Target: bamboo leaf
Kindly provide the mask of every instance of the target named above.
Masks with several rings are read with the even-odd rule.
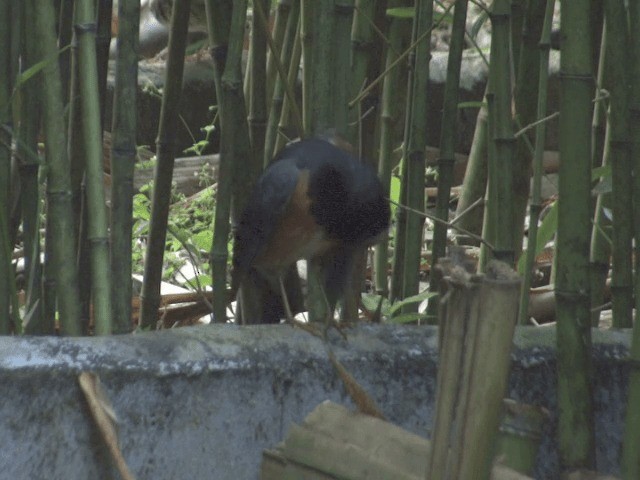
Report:
[[[149,221],[150,217],[150,213],[149,202],[148,198],[143,194],[135,194],[133,201],[133,215],[135,219]]]
[[[547,214],[542,221],[538,229],[537,235],[535,256],[539,255],[547,244],[553,237],[557,231],[558,210],[557,206],[559,202],[555,201]],[[517,268],[519,274],[523,275],[525,266],[526,257],[523,253],[520,257]]]
[[[476,39],[479,32],[483,25],[489,17],[487,10],[483,10],[478,16],[474,22],[469,32],[469,36],[474,39]]]
[[[213,239],[213,232],[210,230],[204,230],[195,234],[191,237],[191,241],[199,250],[207,252],[211,250]]]
[[[415,322],[420,320],[425,315],[418,313],[408,313],[402,314],[396,317],[393,317],[390,321],[395,324],[401,324]]]
[[[386,14],[390,17],[402,19],[407,19],[415,17],[415,7],[398,7],[394,8],[387,9]]]
[[[390,314],[394,313],[404,306],[415,303],[419,303],[436,295],[436,292],[431,292],[427,290],[420,293],[406,298],[393,304],[390,309]]]
[[[41,61],[33,65],[24,71],[17,77],[16,84],[13,91],[19,90],[21,86],[41,71],[49,64],[57,60],[59,55],[71,47],[71,45],[68,45],[50,55]]]
[[[481,108],[486,107],[486,102],[480,101],[468,101],[466,102],[462,102],[458,103],[458,109],[473,108]]]

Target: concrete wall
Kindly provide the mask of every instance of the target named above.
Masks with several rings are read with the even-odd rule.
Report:
[[[0,380],[3,386],[0,419],[0,479],[117,479],[103,450],[77,382],[77,373],[86,370],[98,373],[118,415],[121,448],[128,463],[138,479],[256,479],[263,449],[274,445],[284,437],[290,424],[302,420],[317,404],[326,399],[351,405],[327,359],[323,344],[318,339],[288,326],[237,327],[233,326],[206,326],[117,337],[95,338],[0,338]],[[335,336],[334,346],[337,356],[371,394],[389,419],[415,433],[426,435],[431,424],[437,362],[437,330],[425,327],[364,326],[349,332],[349,343]],[[628,332],[596,332],[594,353],[595,399],[597,414],[598,468],[603,472],[616,473],[624,413],[627,369],[624,362],[629,344]],[[546,328],[519,329],[515,342],[513,373],[509,393],[513,398],[554,408],[555,383],[554,330]],[[559,467],[553,441],[555,419],[549,423],[538,460],[537,478],[554,478]]]

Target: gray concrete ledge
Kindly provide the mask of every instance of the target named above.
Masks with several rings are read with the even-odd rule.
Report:
[[[126,460],[138,479],[257,479],[262,450],[282,440],[291,422],[299,422],[319,403],[326,399],[352,405],[328,361],[322,342],[304,332],[285,326],[238,327],[234,326],[205,326],[126,336],[95,338],[0,337],[0,377],[3,385],[0,418],[0,437],[4,442],[0,457],[0,479],[115,479],[77,383],[77,374],[84,370],[98,373],[119,417],[120,444]],[[431,425],[437,363],[437,330],[429,327],[363,326],[349,332],[348,344],[336,336],[333,342],[336,355],[370,393],[390,420],[411,431],[426,436]],[[625,406],[628,367],[625,362],[630,340],[629,332],[594,332],[594,392],[597,415],[597,459],[599,471],[616,474]],[[555,409],[555,331],[550,328],[520,328],[516,335],[509,395],[515,399]],[[554,479],[559,471],[554,439],[555,415],[546,430],[535,473],[537,478]]]

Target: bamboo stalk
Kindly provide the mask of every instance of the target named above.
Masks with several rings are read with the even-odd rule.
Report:
[[[440,152],[438,160],[438,186],[435,215],[445,222],[449,221],[449,207],[451,191],[453,184],[453,172],[455,161],[455,149],[457,138],[457,121],[460,74],[466,22],[467,0],[458,0],[455,5],[447,68],[441,125]],[[447,235],[448,231],[446,223],[438,222],[434,226],[432,250],[432,264],[434,265],[446,254]],[[439,269],[432,268],[430,273],[429,288],[431,292],[437,293],[439,282]],[[433,297],[429,302],[427,313],[429,323],[435,323],[437,311],[437,298]]]
[[[12,115],[11,103],[12,78],[9,73],[11,69],[11,48],[0,48],[0,68],[8,73],[0,76],[0,273],[0,335],[6,335],[10,333],[10,283],[13,276],[13,269],[11,263],[11,245],[9,231],[10,204],[11,154],[12,135],[10,125]],[[0,3],[0,44],[7,46],[11,45],[12,15],[11,9],[13,1],[3,0]]]
[[[285,84],[289,82],[285,75],[284,79],[279,73],[275,79],[265,138],[264,165],[268,164],[277,150],[276,149],[278,130],[278,124],[284,112],[285,92]],[[289,66],[294,60],[294,54],[296,42],[298,45],[297,54],[297,60],[295,70],[296,74],[300,55],[299,40],[299,32],[298,28],[299,24],[300,4],[298,0],[289,5],[288,9],[286,26],[281,45],[279,62],[281,66]],[[277,64],[277,60],[274,59],[275,52],[271,49],[267,71],[269,77],[269,65]],[[277,67],[272,67],[275,73]],[[291,84],[288,84],[288,88],[291,89]],[[280,16],[279,21],[284,21]]]
[[[97,25],[95,41],[97,69],[97,81],[99,94],[100,110],[100,116],[101,126],[107,122],[104,116],[107,85],[107,80],[111,35],[113,0],[102,0],[97,3]],[[124,17],[118,17],[120,22]]]
[[[560,149],[560,159],[557,249],[556,298],[558,361],[558,395],[559,417],[558,432],[560,459],[564,469],[591,468],[594,462],[593,403],[590,384],[591,372],[590,352],[591,348],[589,285],[589,236],[591,228],[590,187],[590,133],[591,103],[593,94],[591,36],[588,0],[575,0],[561,4],[563,46],[561,56]]]
[[[24,327],[24,332],[30,334],[54,334],[53,324],[45,325],[43,321],[41,304],[42,290],[42,268],[40,258],[40,200],[38,176],[40,160],[37,155],[37,137],[41,120],[40,116],[39,79],[34,78],[21,86],[21,104],[20,121],[17,138],[17,160],[20,179],[21,214],[25,253],[25,270],[27,282],[27,300],[25,307],[29,315],[28,323]],[[34,39],[28,28],[30,13],[23,6],[21,16],[15,20],[22,23],[22,43],[21,68],[23,72],[35,64],[35,50]]]
[[[485,88],[485,100],[478,112],[469,157],[456,212],[457,217],[485,196],[488,171],[487,163],[488,121],[486,94],[489,88],[488,82]],[[482,210],[478,210],[474,215],[464,215],[458,223],[459,226],[477,235],[481,234],[484,216]],[[471,240],[465,239],[466,243]]]
[[[83,132],[86,174],[88,219],[87,236],[91,249],[92,294],[96,334],[101,335],[111,334],[112,328],[108,232],[103,181],[102,136],[98,87],[96,83],[97,73],[95,42],[95,13],[91,0],[79,0],[76,6],[75,34],[79,45],[78,61],[83,125]]]
[[[604,290],[609,271],[611,252],[611,218],[605,212],[611,209],[611,192],[603,192],[598,195],[595,206],[594,225],[592,232],[590,248],[591,278],[591,306],[592,312],[591,321],[592,327],[598,327],[600,315],[604,302]],[[607,103],[600,93],[609,88],[610,80],[609,70],[606,65],[606,48],[607,36],[605,27],[602,32],[601,43],[601,53],[599,59],[598,73],[596,83],[596,97],[601,99],[594,106],[592,125],[592,157],[591,164],[593,168],[608,164],[609,151],[605,147],[609,142],[608,136],[610,131],[607,120]]]
[[[541,201],[541,183],[543,171],[542,161],[544,152],[546,128],[546,123],[542,122],[536,126],[535,149],[533,163],[533,183],[526,257],[520,301],[520,306],[518,322],[522,325],[528,321],[528,309],[532,270],[535,258],[539,217],[543,207]],[[546,114],[547,106],[547,93],[551,28],[554,10],[555,0],[547,0],[545,15],[539,45],[540,54],[538,81],[537,117],[541,118]]]
[[[493,140],[495,144],[496,159],[495,164],[496,170],[489,169],[490,184],[495,188],[496,202],[495,216],[496,237],[493,243],[495,250],[492,255],[497,259],[513,265],[515,259],[513,227],[513,156],[515,144],[511,112],[512,98],[511,71],[509,55],[509,46],[510,32],[509,27],[511,3],[507,0],[497,0],[493,3],[490,15],[492,26],[490,76],[491,89],[494,93],[495,117]]]
[[[635,79],[632,85],[630,101],[630,132],[634,174],[633,195],[635,200],[633,204],[635,245],[635,266],[634,286],[636,314],[630,353],[631,367],[629,378],[629,390],[623,442],[621,465],[622,479],[627,480],[640,477],[640,371],[637,367],[640,363],[640,322],[638,321],[640,309],[640,207],[637,200],[640,196],[640,86],[637,80],[640,74],[640,5],[636,2],[631,2],[628,6],[629,31],[630,43],[629,56],[631,77]]]
[[[237,158],[248,158],[250,146],[248,135],[245,104],[242,87],[241,61],[247,5],[247,1],[239,1],[226,6],[217,2],[207,3],[209,36],[214,47],[215,71],[217,80],[216,89],[219,106],[221,129],[219,178],[233,179],[230,181],[218,182],[214,223],[214,238],[210,255],[211,270],[214,281],[213,296],[214,317],[217,322],[226,322],[227,295],[226,290],[226,272],[230,231],[229,221],[231,210],[232,193],[236,210],[240,212],[244,206],[236,201],[240,197],[234,190],[239,191],[235,184],[240,181],[237,169],[245,168],[245,164],[233,160]],[[243,307],[243,316],[249,311]],[[251,184],[243,188],[251,188]]]
[[[413,107],[407,110],[408,115],[406,127],[408,138],[405,148],[404,159],[407,170],[407,177],[403,177],[403,183],[406,182],[407,207],[423,211],[425,202],[424,183],[425,164],[424,151],[426,143],[428,85],[429,81],[430,35],[416,45],[412,78],[410,82],[410,91],[407,100]],[[418,293],[418,284],[419,280],[417,272],[420,263],[423,238],[423,229],[424,219],[416,215],[407,215],[402,288],[402,295],[404,299]],[[431,31],[433,20],[433,3],[428,0],[422,0],[416,3],[416,11],[414,20],[413,39],[422,38],[425,33]],[[403,308],[403,312],[413,311],[417,310],[417,304],[412,304]]]
[[[132,203],[134,189],[133,181],[136,153],[137,111],[129,106],[137,104],[138,72],[138,38],[140,15],[140,4],[138,0],[119,0],[118,7],[119,23],[118,27],[116,61],[116,72],[113,104],[111,166],[112,181],[111,238],[112,297],[113,301],[114,333],[125,333],[131,331],[131,299],[132,295],[131,268]]]
[[[547,0],[531,0],[524,3],[523,24],[521,32],[512,32],[512,44],[518,43],[519,53],[514,51],[513,57],[517,64],[514,93],[515,119],[517,125],[528,125],[547,115],[546,110],[541,114],[536,111],[536,102],[531,100],[538,97],[540,63],[541,59],[539,45]],[[513,240],[516,260],[522,250],[522,242],[524,230],[524,221],[530,194],[532,157],[534,153],[531,147],[532,137],[524,136],[516,142],[513,158]]]
[[[617,328],[630,328],[632,324],[633,299],[632,262],[633,214],[628,205],[632,205],[632,161],[630,156],[631,140],[629,133],[629,102],[631,78],[628,66],[630,60],[628,30],[619,26],[627,24],[627,14],[624,4],[618,0],[606,0],[605,5],[605,18],[607,25],[607,57],[611,72],[610,110],[609,119],[611,134],[607,147],[610,151],[610,158],[612,173],[612,193],[611,197],[613,214],[612,225],[612,280],[611,285],[613,308],[613,326]]]
[[[397,208],[395,218],[395,229],[393,255],[393,268],[391,273],[389,301],[393,301],[403,298],[403,282],[405,266],[404,264],[406,237],[406,227],[408,214],[408,210],[401,208]],[[400,191],[400,204],[407,205],[407,163],[403,158],[400,164],[400,176],[401,180]],[[411,107],[407,102],[406,115],[408,116]],[[405,128],[405,145],[408,131]]]
[[[248,119],[250,140],[253,149],[250,163],[245,163],[244,170],[249,172],[251,178],[257,178],[263,166],[267,120],[267,108],[266,85],[267,81],[266,70],[267,37],[270,33],[260,19],[269,17],[269,3],[265,0],[254,0],[254,10],[252,18],[252,27],[250,51],[251,58],[250,69],[247,73],[250,79],[250,86]]]
[[[72,43],[73,33],[72,25],[73,23],[73,8],[74,0],[61,0],[60,5],[58,19],[58,44],[61,49]],[[63,102],[65,106],[69,103],[71,64],[71,50],[65,50],[60,52],[59,59],[63,97]]]
[[[63,109],[60,75],[57,62],[48,62],[42,71],[43,107],[43,122],[46,141],[45,145],[48,168],[47,194],[48,214],[51,218],[50,222],[52,249],[55,260],[53,267],[58,286],[63,284],[66,288],[58,290],[58,302],[60,314],[61,330],[66,335],[77,335],[81,333],[79,318],[79,296],[77,271],[75,267],[75,259],[71,197],[71,185],[64,124],[60,120]],[[42,59],[54,57],[57,49],[56,44],[53,5],[49,2],[42,2],[31,0],[30,9],[34,14],[35,25],[33,30],[36,40],[38,58]]]
[[[333,82],[332,67],[335,57],[333,38],[335,22],[334,1],[317,2],[312,0],[302,0],[301,9],[301,32],[304,63],[303,74],[303,123],[305,132],[314,135],[323,134],[333,127],[333,123],[335,119],[333,109]],[[307,298],[310,321],[325,321],[330,313],[328,307],[332,300],[327,301],[322,283],[322,268],[318,261],[308,261],[308,294]]]
[[[482,230],[482,238],[491,244],[495,245],[497,236],[496,227],[496,220],[498,205],[498,200],[495,182],[491,177],[491,172],[497,172],[497,166],[496,143],[492,140],[495,136],[495,94],[491,91],[487,91],[485,96],[487,107],[487,180],[485,200],[485,207]],[[485,271],[486,266],[492,255],[492,252],[485,243],[482,243],[480,251],[479,263],[479,271]]]
[[[390,195],[390,184],[393,166],[393,159],[392,155],[394,142],[393,133],[393,128],[398,119],[399,114],[397,105],[398,99],[400,76],[400,68],[391,69],[383,81],[382,102],[380,120],[380,144],[378,162],[378,173],[386,195]],[[386,235],[381,242],[375,248],[374,264],[375,268],[375,282],[376,292],[386,297],[389,293],[388,264],[388,257],[389,239]],[[386,63],[387,67],[395,61],[402,48],[403,34],[406,29],[407,19],[398,17],[390,17],[389,34],[389,45],[386,52]]]
[[[352,26],[354,14],[354,6],[355,0],[335,0],[335,22],[333,40],[333,51],[335,52],[333,90],[334,94],[333,97],[335,117],[333,127],[339,136],[346,136],[348,127],[348,118],[349,114],[347,105],[353,85],[350,81],[357,82],[356,78],[352,79],[350,70],[352,54],[349,48],[345,48],[351,40]]]
[[[273,29],[273,38],[272,43],[280,47],[278,52],[283,52],[286,43],[285,38],[289,29],[289,18],[292,11],[299,8],[299,0],[278,0],[275,10]],[[285,66],[289,62],[283,62],[280,56],[270,49],[268,53],[267,60],[266,74],[267,78],[266,89],[266,95],[267,99],[273,98],[275,85],[279,77],[278,72],[277,61],[280,60]],[[263,26],[263,29],[269,30]]]
[[[84,288],[80,289],[80,304],[82,334],[89,335],[91,327],[91,294],[92,284],[90,251],[91,249],[88,240],[88,220],[86,188],[84,147],[79,70],[79,46],[76,35],[72,35],[71,46],[71,54],[69,87],[71,91],[67,94],[69,115],[68,122],[68,150],[70,157],[72,203],[74,218],[74,240],[77,253],[78,282]],[[73,25],[76,21],[74,14],[68,23],[69,32],[73,32]],[[56,284],[52,282],[53,290],[56,288]],[[47,259],[45,256],[45,272]],[[48,216],[47,222],[51,221]],[[74,11],[73,7],[69,7]]]
[[[507,387],[512,339],[517,317],[518,294],[520,281],[516,273],[503,263],[492,261],[488,266],[486,275],[471,274],[474,266],[458,253],[451,259],[446,259],[438,265],[445,280],[441,293],[443,301],[442,319],[441,358],[438,374],[438,388],[434,429],[432,433],[432,448],[427,470],[427,478],[489,479],[503,400]]]
[[[297,127],[298,136],[303,138],[304,134],[303,119],[301,111],[293,96],[287,95],[284,99],[281,112],[278,123],[278,134],[276,138],[274,152],[280,151],[289,140],[288,135],[291,135]],[[293,48],[288,66],[287,78],[285,88],[291,88],[297,82],[302,54],[302,46],[301,25],[300,12],[297,19]],[[295,127],[291,125],[292,120],[292,116],[294,117]]]
[[[169,52],[156,146],[157,158],[152,199],[152,208],[147,249],[145,257],[145,265],[144,280],[141,294],[142,302],[140,316],[140,327],[155,328],[160,300],[160,287],[170,200],[171,185],[175,153],[175,130],[177,122],[178,103],[181,93],[190,6],[190,0],[173,3],[169,42]]]
[[[361,91],[366,82],[370,81],[367,77],[368,66],[373,47],[373,30],[371,26],[371,20],[376,9],[377,0],[356,0],[353,16],[353,25],[351,31],[351,53],[352,59],[349,71],[350,75],[349,84],[351,98],[356,97]],[[344,132],[346,140],[355,147],[358,154],[362,156],[361,107],[363,99],[348,105],[348,130]]]

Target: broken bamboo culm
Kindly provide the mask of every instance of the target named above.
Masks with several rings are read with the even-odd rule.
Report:
[[[520,277],[503,262],[491,261],[484,275],[474,274],[463,256],[456,253],[452,258],[444,258],[437,264],[442,273],[440,320],[440,364],[438,372],[436,408],[432,439],[432,448],[426,476],[431,480],[472,478],[488,480],[493,461],[494,445],[502,410],[502,403],[507,384],[513,333],[517,318]]]

